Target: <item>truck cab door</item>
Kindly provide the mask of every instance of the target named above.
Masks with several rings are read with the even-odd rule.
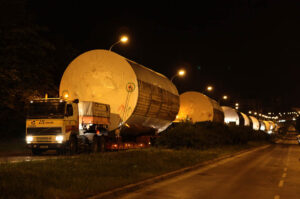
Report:
[[[73,103],[71,104],[67,104],[66,109],[65,125],[66,129],[66,133],[68,133],[70,131],[74,132],[78,132],[78,109],[77,104],[73,104]]]

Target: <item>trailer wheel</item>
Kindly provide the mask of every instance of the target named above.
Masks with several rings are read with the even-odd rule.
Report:
[[[99,141],[98,136],[94,136],[93,139],[92,143],[91,148],[92,153],[96,153],[99,152]]]
[[[72,135],[66,145],[66,154],[68,155],[72,155],[76,153],[77,149],[77,141],[75,137],[73,136]]]
[[[81,135],[78,137],[77,148],[77,152],[80,153],[89,151],[90,147],[89,146],[89,142],[87,138],[85,136]]]
[[[56,155],[59,155],[57,156],[62,155],[64,154],[64,150],[62,149],[56,149]]]
[[[105,144],[106,146],[105,138],[106,137],[102,136],[100,138],[100,152],[105,152],[106,151],[106,147]]]

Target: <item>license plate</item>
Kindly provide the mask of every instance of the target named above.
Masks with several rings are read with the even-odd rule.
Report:
[[[48,146],[47,145],[44,145],[40,146],[40,148],[48,148]]]

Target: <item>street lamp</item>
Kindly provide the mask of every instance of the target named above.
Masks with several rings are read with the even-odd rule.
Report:
[[[171,81],[172,82],[175,77],[178,76],[184,76],[185,74],[185,70],[182,69],[178,71],[177,74],[176,74],[170,79]]]
[[[225,94],[222,98],[225,100],[229,99],[228,98],[227,94],[226,96]]]
[[[121,37],[119,41],[116,42],[110,46],[109,51],[111,51],[114,46],[120,43],[127,43],[128,41],[128,37],[124,35],[124,36]]]
[[[211,86],[207,86],[206,90],[208,91],[212,91],[213,89],[213,87]]]

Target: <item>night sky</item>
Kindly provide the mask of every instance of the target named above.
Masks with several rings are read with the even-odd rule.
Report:
[[[214,92],[208,95],[218,100],[224,94],[229,95],[232,102],[238,101],[242,103],[246,100],[261,102],[265,111],[286,109],[299,106],[300,95],[298,91],[300,84],[299,78],[300,70],[299,66],[300,62],[300,20],[299,7],[296,1],[278,1],[274,0],[266,1],[200,1],[193,3],[186,1],[177,2],[173,1],[140,1],[140,3],[132,3],[115,1],[109,4],[103,1],[30,1],[29,8],[37,23],[48,28],[47,37],[57,43],[70,43],[80,53],[93,49],[107,49],[118,40],[121,34],[127,34],[130,40],[129,44],[114,46],[113,51],[171,78],[179,68],[184,68],[188,71],[185,78],[175,78],[174,82],[180,93],[193,90],[202,92],[207,85],[214,85]]]

